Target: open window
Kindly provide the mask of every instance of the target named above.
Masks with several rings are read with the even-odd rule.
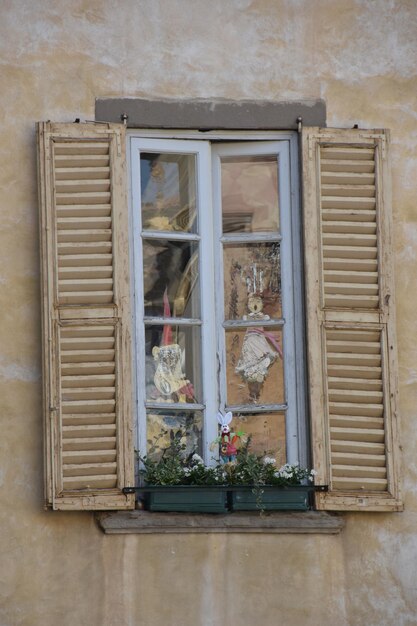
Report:
[[[41,243],[46,505],[56,509],[133,509],[134,497],[123,490],[134,485],[134,410],[132,400],[138,394],[139,434],[169,416],[173,423],[183,421],[205,455],[215,432],[213,416],[218,408],[231,407],[264,446],[265,436],[292,462],[306,454],[303,393],[308,399],[312,462],[318,483],[329,490],[316,496],[316,508],[331,510],[401,510],[400,494],[394,299],[391,251],[388,132],[310,128],[303,130],[302,151],[303,220],[307,343],[304,357],[301,284],[300,231],[297,221],[297,138],[293,135],[255,136],[212,137],[199,142],[189,136],[169,142],[146,132],[131,141],[133,223],[128,224],[125,128],[117,124],[40,124],[38,133]],[[136,384],[132,386],[132,341],[135,346]],[[135,329],[131,328],[131,292],[135,293]],[[252,363],[260,345],[266,361]],[[139,435],[139,444],[145,451],[148,434]],[[308,383],[303,388],[303,370],[308,363]],[[134,240],[133,264],[130,255],[130,229]]]
[[[302,303],[296,301],[301,292],[301,260],[299,208],[296,191],[297,172],[291,173],[291,149],[296,149],[286,133],[285,138],[268,141],[234,141],[189,140],[130,137],[130,147],[135,293],[138,448],[143,457],[157,440],[162,448],[168,444],[170,431],[183,432],[188,451],[197,450],[209,463],[214,454],[210,446],[218,435],[217,412],[233,411],[235,428],[251,436],[253,452],[275,456],[278,464],[305,462],[305,412],[302,408],[305,396],[303,380],[297,380],[296,353],[303,364]]]

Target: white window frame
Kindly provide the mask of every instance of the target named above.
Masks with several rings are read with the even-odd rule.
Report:
[[[196,172],[199,203],[199,232],[206,235],[200,239],[199,235],[177,236],[182,240],[200,240],[200,269],[204,263],[204,272],[200,272],[201,316],[202,326],[202,384],[204,395],[201,405],[179,406],[196,410],[205,408],[203,446],[206,462],[214,455],[209,446],[217,435],[216,412],[225,409],[225,376],[221,377],[220,388],[217,381],[218,357],[222,368],[225,364],[224,333],[217,332],[215,318],[221,321],[223,312],[223,277],[220,263],[216,263],[216,271],[212,271],[211,259],[215,258],[213,236],[218,241],[221,236],[220,203],[220,155],[264,154],[270,149],[269,153],[279,154],[280,231],[283,235],[281,253],[284,267],[292,269],[282,273],[283,294],[283,318],[285,322],[284,360],[286,399],[286,434],[287,462],[309,465],[307,422],[306,414],[305,341],[303,302],[301,227],[299,189],[298,138],[295,132],[176,131],[150,130],[128,131],[128,161],[131,178],[129,195],[131,227],[131,263],[134,280],[133,289],[135,339],[134,344],[134,370],[136,374],[136,446],[142,456],[145,452],[146,438],[141,435],[146,432],[145,393],[140,364],[145,363],[145,351],[143,313],[143,284],[142,273],[134,268],[142,268],[142,246],[136,244],[141,238],[141,212],[133,209],[140,206],[140,150],[147,152],[172,152],[198,155]],[[216,285],[221,287],[215,311],[211,297]],[[176,238],[171,231],[168,238]],[[213,342],[213,336],[217,337],[217,343]]]

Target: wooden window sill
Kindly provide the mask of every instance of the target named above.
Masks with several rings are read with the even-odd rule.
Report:
[[[255,512],[242,512],[223,514],[178,513],[159,513],[137,510],[133,511],[102,512],[95,515],[101,529],[107,534],[195,533],[269,533],[292,534],[339,534],[345,525],[342,517],[324,512],[313,511],[299,512],[274,512],[262,514]]]

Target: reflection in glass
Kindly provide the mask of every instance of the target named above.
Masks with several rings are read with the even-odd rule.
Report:
[[[225,319],[249,319],[257,320],[273,318],[278,319],[282,317],[281,302],[281,277],[280,246],[279,242],[250,244],[244,243],[223,245],[224,273]]]
[[[236,431],[244,431],[247,436],[251,436],[250,450],[256,454],[261,455],[266,455],[275,459],[277,468],[281,467],[286,461],[285,415],[281,413],[271,413],[263,414],[245,414],[233,416],[233,426]]]
[[[256,156],[237,156],[221,158],[221,186],[223,225],[223,232],[277,232],[279,228],[278,162],[277,155],[258,155]]]
[[[183,327],[167,325],[148,325],[145,330],[145,351],[146,399],[150,402],[201,402],[201,383],[200,374],[201,370],[200,337],[200,327]]]
[[[198,272],[198,243],[188,242],[145,239],[143,243],[143,259],[144,301],[145,315],[152,316],[166,316],[200,318]]]
[[[283,355],[282,330],[258,327],[251,327],[247,329],[233,329],[226,331],[226,363],[227,405],[258,404],[281,404],[285,403]]]
[[[195,155],[147,153],[141,153],[141,173],[142,223],[143,229],[171,231],[196,232],[196,184]]]
[[[172,436],[180,437],[181,443],[185,445],[184,456],[193,453],[202,454],[202,446],[203,416],[201,411],[185,411],[171,410],[167,411],[157,410],[159,411],[152,410],[147,413],[147,454],[152,458],[156,459],[160,457],[164,449],[169,446]]]

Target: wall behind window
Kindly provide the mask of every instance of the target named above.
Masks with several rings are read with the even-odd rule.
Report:
[[[415,404],[417,381],[415,350],[417,297],[415,287],[417,267],[417,231],[414,189],[417,171],[415,146],[417,6],[409,0],[370,2],[343,0],[328,2],[272,0],[53,0],[22,0],[3,3],[0,12],[0,97],[2,125],[0,148],[0,201],[2,206],[0,296],[0,412],[2,419],[2,492],[0,549],[8,557],[2,575],[1,621],[5,624],[119,626],[141,623],[153,626],[165,623],[216,625],[275,624],[279,614],[289,626],[412,623],[417,612],[413,573],[417,555],[414,518],[417,507],[415,452],[409,442],[416,440]],[[107,537],[100,533],[91,514],[51,514],[42,511],[42,459],[38,228],[34,139],[34,120],[70,121],[77,117],[93,119],[95,98],[107,96],[162,98],[295,99],[323,97],[327,102],[328,125],[393,129],[393,179],[397,288],[401,402],[404,450],[406,513],[393,515],[363,514],[347,516],[347,527],[341,536],[175,536]]]

